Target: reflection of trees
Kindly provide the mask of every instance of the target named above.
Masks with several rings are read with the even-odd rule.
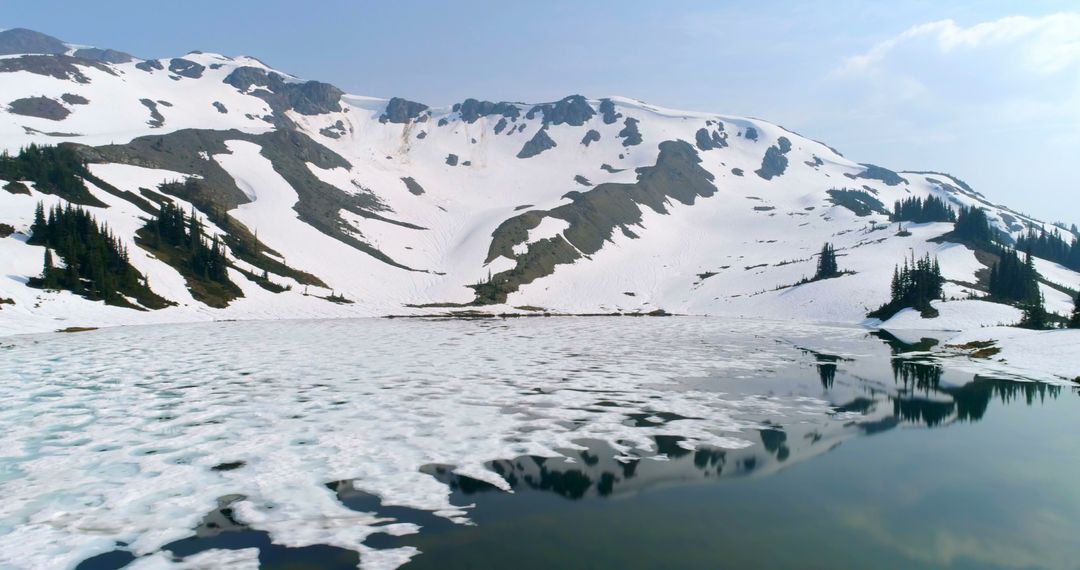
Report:
[[[1028,405],[1032,405],[1037,401],[1045,401],[1046,397],[1057,398],[1061,392],[1061,387],[1042,383],[989,378],[975,375],[971,382],[958,386],[941,385],[943,370],[939,364],[892,358],[893,379],[902,385],[898,395],[892,398],[895,416],[905,421],[919,423],[934,427],[950,420],[971,422],[980,420],[985,414],[991,401],[996,397],[1004,405],[1022,400]],[[916,397],[915,393],[921,393],[925,397]],[[929,399],[933,396],[943,399]]]
[[[822,386],[824,389],[831,389],[834,383],[837,369],[837,365],[829,363],[827,364],[817,364],[817,368]]]

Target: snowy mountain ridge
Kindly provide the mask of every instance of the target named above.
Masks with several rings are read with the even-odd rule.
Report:
[[[928,253],[940,259],[949,298],[964,299],[983,290],[987,265],[972,248],[940,238],[954,229],[950,223],[890,225],[888,214],[896,200],[936,196],[954,207],[981,206],[1005,240],[1048,225],[988,200],[955,177],[934,173],[898,172],[854,161],[821,143],[758,119],[672,110],[621,97],[590,99],[576,94],[554,102],[531,104],[471,99],[444,107],[346,94],[332,85],[280,73],[254,58],[195,52],[171,59],[144,60],[113,50],[79,47],[27,30],[0,31],[0,148],[14,155],[25,146],[71,143],[88,162],[86,209],[113,231],[152,290],[172,304],[166,308],[122,307],[28,285],[43,269],[44,246],[27,244],[36,206],[68,202],[26,180],[0,180],[0,222],[13,230],[0,243],[0,330],[14,334],[82,326],[203,320],[428,314],[460,310],[530,313],[677,313],[857,323],[888,298],[893,267],[907,257]],[[148,249],[136,235],[163,201],[197,212],[209,236],[221,236],[238,294],[208,302],[177,267]],[[1070,310],[1080,274],[1039,258],[1047,309],[1064,314]],[[1013,324],[1020,311],[979,301],[960,301],[965,326]],[[795,286],[814,272],[815,256],[825,242],[836,244],[841,268],[852,274]],[[236,245],[252,235],[259,251],[242,253]],[[162,183],[193,180],[186,189]]]

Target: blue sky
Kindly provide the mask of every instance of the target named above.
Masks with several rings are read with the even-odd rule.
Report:
[[[142,57],[170,57],[193,49],[255,56],[280,69],[307,78],[331,82],[351,93],[375,96],[401,96],[438,106],[471,97],[535,102],[579,93],[592,97],[623,95],[665,106],[763,118],[832,145],[853,159],[899,169],[944,171],[959,176],[993,199],[1046,219],[1080,223],[1080,6],[1075,1],[893,1],[769,2],[642,1],[546,2],[291,1],[79,2],[0,0],[0,27],[30,27],[72,42],[120,49]]]

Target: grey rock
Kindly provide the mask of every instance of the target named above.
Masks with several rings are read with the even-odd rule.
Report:
[[[422,195],[426,192],[421,185],[412,177],[402,177],[401,179],[410,193],[418,196]]]
[[[66,93],[61,95],[61,99],[66,103],[70,105],[87,105],[89,102],[89,100],[81,96],[74,94]]]
[[[397,97],[393,97],[388,103],[386,109],[378,120],[383,123],[391,122],[389,123],[405,124],[420,116],[419,115],[430,108],[426,105]]]
[[[497,115],[506,118],[515,118],[520,116],[520,110],[515,104],[507,102],[502,102],[480,101],[476,99],[470,98],[453,106],[453,111],[460,113],[461,119],[470,124],[482,117]]]
[[[148,72],[151,72],[155,70],[163,70],[164,68],[160,61],[156,60],[148,60],[137,63],[135,66],[137,69]]]
[[[549,137],[544,129],[541,129],[526,143],[516,157],[522,159],[530,158],[557,146],[555,142]]]
[[[600,140],[601,136],[599,132],[594,129],[590,129],[584,136],[581,142],[584,146],[588,147],[591,142],[596,142]]]
[[[9,112],[20,115],[46,119],[56,121],[62,120],[68,116],[70,112],[65,106],[53,99],[41,96],[18,99],[11,102],[8,108]]]
[[[88,48],[82,48],[74,51],[73,55],[76,57],[104,63],[115,64],[121,64],[130,62],[134,59],[132,55],[119,51],[110,49]]]
[[[0,73],[23,71],[64,80],[69,80],[84,84],[90,83],[90,79],[81,72],[80,68],[94,68],[116,76],[116,72],[106,65],[99,62],[62,55],[23,55],[25,56],[0,59]]]
[[[169,71],[180,76],[196,79],[201,77],[206,68],[202,65],[192,61],[181,58],[172,58],[169,64]]]
[[[614,102],[606,98],[600,101],[599,108],[599,112],[601,113],[604,124],[614,124],[618,119],[622,117],[622,114],[615,111]]]
[[[526,119],[532,119],[538,114],[543,114],[543,125],[553,125],[568,124],[572,126],[580,126],[597,113],[582,95],[571,95],[553,103],[547,103],[535,106],[526,114]]]
[[[65,54],[69,48],[61,40],[45,34],[24,28],[14,28],[0,32],[0,55],[29,54]]]
[[[617,137],[624,139],[622,143],[624,147],[639,145],[643,140],[638,127],[639,121],[636,119],[627,117],[624,122],[624,128],[618,133]]]
[[[450,154],[445,158],[445,163],[450,166],[457,166],[459,158],[456,154]]]
[[[164,125],[165,120],[157,108],[157,103],[149,99],[144,98],[139,101],[150,110],[151,119],[146,123],[153,128],[159,128]]]

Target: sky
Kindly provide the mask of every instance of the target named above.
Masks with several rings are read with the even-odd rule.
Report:
[[[623,0],[519,2],[467,0],[457,2],[220,0],[75,2],[48,0],[0,0],[0,28],[27,27],[76,43],[118,49],[145,58],[173,57],[195,49],[232,55],[253,55],[282,71],[335,84],[349,93],[381,97],[400,96],[439,107],[468,98],[538,102],[578,93],[594,98],[620,94],[665,107],[762,118],[833,146],[852,159],[898,170],[934,170],[956,175],[995,201],[1047,220],[1080,224],[1080,3],[1054,0],[753,1]]]

